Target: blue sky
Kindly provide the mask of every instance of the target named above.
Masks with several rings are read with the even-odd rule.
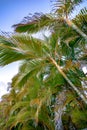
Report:
[[[28,15],[30,13],[34,14],[32,13],[37,12],[50,12],[52,3],[51,4],[50,0],[0,0],[0,30],[8,32],[11,31],[13,31],[12,25],[20,22],[23,18],[24,17]],[[86,6],[87,8],[87,0],[84,0],[84,3],[80,5],[80,9],[81,8],[84,6]],[[78,11],[79,7],[78,7],[75,12],[76,14]]]
[[[11,25],[12,27],[12,25],[17,23],[20,22],[23,18],[23,17],[27,16],[29,13],[40,12],[49,12],[50,10],[50,0],[0,0],[0,29],[4,31],[12,31]]]
[[[42,13],[50,12],[51,8],[51,5],[50,0],[0,0],[0,30],[7,32],[9,32],[13,31],[12,25],[15,24],[19,23],[22,19],[30,13],[39,12],[44,12]],[[6,66],[2,68],[0,66],[0,83],[4,82],[5,84],[10,81],[11,81],[11,78],[17,73],[18,69],[18,63],[13,63],[11,64]],[[87,0],[85,0],[85,2],[78,7],[75,12],[77,13],[79,8],[83,8],[81,7],[86,6],[87,8]],[[4,89],[1,88],[0,90],[1,92],[2,90],[4,94]],[[0,96],[1,94],[1,93],[0,91]],[[1,87],[1,84],[0,86]]]

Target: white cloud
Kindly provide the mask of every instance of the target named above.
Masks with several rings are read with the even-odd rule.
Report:
[[[5,94],[7,93],[7,86],[4,82],[0,82],[0,98]]]
[[[8,93],[7,92],[7,84],[9,81],[10,83],[12,78],[16,73],[17,75],[18,70],[18,66],[19,62],[15,62],[17,63],[13,63],[1,68],[0,69],[0,97],[4,94]]]

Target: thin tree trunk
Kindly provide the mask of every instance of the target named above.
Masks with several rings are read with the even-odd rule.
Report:
[[[55,113],[55,120],[54,118],[55,122],[55,130],[63,130],[64,128],[63,129],[62,119],[62,115],[64,110],[65,104],[64,106],[66,99],[66,95],[65,90],[61,92],[56,98],[55,107],[55,111],[54,109]]]
[[[55,65],[57,69],[60,73],[70,85],[73,89],[79,96],[84,102],[86,104],[87,104],[87,100],[83,95],[74,85],[69,79],[66,75],[61,68],[51,56],[50,59],[54,65]]]
[[[70,20],[66,18],[64,20],[67,24],[67,25],[71,27],[77,32],[87,41],[87,35],[83,32],[81,31],[83,30],[81,30]]]

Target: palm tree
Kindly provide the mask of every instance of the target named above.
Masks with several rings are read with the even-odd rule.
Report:
[[[12,89],[15,93],[16,94],[14,98],[15,100],[11,99],[9,102],[13,104],[9,112],[8,121],[7,125],[4,127],[12,128],[13,126],[17,126],[19,122],[23,123],[26,118],[28,118],[28,121],[32,119],[32,120],[36,120],[37,123],[40,117],[39,116],[40,110],[42,110],[41,112],[43,111],[43,107],[44,103],[48,105],[45,106],[50,106],[50,100],[52,99],[53,95],[60,94],[60,105],[56,103],[54,108],[56,112],[55,111],[55,122],[58,122],[58,115],[56,115],[56,113],[60,110],[63,112],[65,105],[65,96],[63,103],[61,99],[61,95],[60,93],[62,89],[63,93],[64,93],[65,89],[67,92],[67,86],[65,87],[66,82],[63,77],[60,73],[60,71],[58,72],[52,61],[52,59],[49,55],[55,59],[63,69],[61,70],[64,70],[63,74],[65,74],[65,73],[70,76],[69,77],[73,75],[73,79],[75,74],[75,79],[77,79],[73,82],[78,86],[80,85],[81,87],[80,81],[86,76],[81,72],[83,71],[78,70],[78,64],[76,63],[72,64],[72,61],[67,61],[67,65],[65,62],[62,57],[63,53],[66,57],[66,61],[70,54],[71,48],[67,48],[67,49],[69,53],[64,52],[64,51],[66,47],[61,46],[61,43],[58,47],[57,42],[58,38],[56,37],[59,35],[52,34],[52,36],[51,36],[45,40],[36,39],[26,34],[16,34],[18,35],[14,35],[9,38],[2,37],[0,40],[1,44],[0,45],[0,54],[1,60],[0,64],[3,66],[7,64],[18,60],[23,60],[22,64],[19,69],[19,73],[13,78],[12,85]],[[48,124],[45,123],[45,120],[44,122],[45,126],[50,129],[55,129],[53,128],[55,127],[51,126],[52,122]],[[67,105],[72,99],[73,101],[73,96],[71,99],[67,98]],[[25,115],[27,114],[29,115],[30,112],[30,119]],[[74,72],[70,71],[71,67],[72,68]],[[28,109],[29,105],[32,109]],[[33,111],[33,107],[36,106],[36,107]],[[41,113],[41,115],[42,117],[44,113]],[[60,106],[60,109],[57,109],[59,106]],[[21,114],[24,112],[23,116]],[[16,95],[17,95],[17,99],[16,100]],[[18,127],[21,127],[20,124]],[[15,117],[14,113],[16,113]],[[11,92],[10,95],[12,95]],[[56,53],[59,52],[61,53]],[[62,112],[61,115],[62,117]],[[11,118],[10,116],[11,113]],[[34,129],[36,128],[31,128]]]
[[[87,40],[87,36],[85,31],[87,28],[86,24],[87,22],[86,18],[87,16],[87,10],[86,8],[82,9],[76,18],[75,18],[71,20],[69,18],[70,12],[71,14],[76,5],[83,1],[81,0],[73,1],[73,2],[70,0],[68,2],[65,0],[57,0],[54,4],[54,10],[53,14],[41,14],[37,13],[31,17],[25,17],[25,18],[22,23],[20,23],[16,25],[14,25],[16,33],[17,32],[22,32],[35,33],[43,29],[48,29],[52,32],[50,33],[58,33],[58,37],[62,37],[61,42],[60,40],[60,44],[62,41],[69,45],[72,51],[72,59],[75,60],[75,53],[74,55],[75,50],[76,42],[83,42],[85,44]],[[63,76],[66,80],[78,94],[83,100],[87,105],[87,101],[84,97],[72,83],[66,76],[54,59],[50,56],[49,56],[54,65],[56,66],[58,70]],[[68,30],[67,36],[63,33],[66,33]],[[60,29],[61,25],[63,27]],[[74,29],[75,31],[71,30]],[[66,31],[65,29],[66,26]],[[81,25],[82,23],[82,27]],[[67,26],[68,24],[68,28]],[[75,35],[75,39],[74,37]],[[83,46],[82,48],[84,48]],[[84,40],[86,41],[83,41]],[[86,52],[86,49],[85,50]]]
[[[79,111],[83,106],[79,103],[81,99],[87,104],[87,100],[84,94],[84,89],[82,92],[82,86],[81,82],[86,80],[85,76],[80,68],[80,61],[83,60],[86,55],[86,35],[84,38],[83,34],[87,27],[86,24],[86,19],[87,15],[86,13],[86,9],[83,9],[78,16],[70,21],[68,20],[68,14],[74,7],[79,1],[72,6],[66,10],[64,9],[64,14],[61,14],[61,10],[63,7],[67,7],[71,5],[70,2],[64,3],[62,1],[62,6],[56,10],[54,15],[52,14],[50,15],[36,14],[32,17],[27,19],[31,19],[28,22],[24,21],[26,23],[16,25],[16,31],[33,33],[38,31],[45,27],[50,29],[51,35],[48,37],[44,37],[43,40],[33,37],[28,34],[15,34],[9,37],[0,37],[0,65],[3,66],[19,60],[22,61],[21,65],[19,69],[19,73],[13,78],[12,85],[12,90],[14,90],[16,98],[10,100],[12,104],[9,114],[8,121],[5,127],[5,129],[10,127],[10,129],[14,127],[16,129],[29,129],[35,129],[35,127],[31,125],[32,120],[36,126],[37,123],[43,128],[41,129],[54,129],[54,126],[52,120],[54,116],[52,114],[54,108],[55,114],[55,125],[56,123],[55,130],[60,129],[58,123],[61,123],[61,130],[63,127],[61,118],[63,114],[65,108],[71,107],[71,108],[75,107]],[[74,31],[72,28],[71,24],[69,25],[70,22],[75,22]],[[65,18],[65,11],[69,11]],[[83,24],[85,28],[79,26]],[[75,122],[73,117],[71,121]],[[71,113],[74,111],[69,109]],[[43,119],[47,116],[47,120]],[[64,95],[63,101],[62,98],[60,98]],[[44,113],[44,107],[46,111]],[[83,22],[85,18],[85,23]],[[75,21],[79,21],[78,23]],[[60,111],[60,117],[59,113]],[[54,103],[55,100],[55,105]]]

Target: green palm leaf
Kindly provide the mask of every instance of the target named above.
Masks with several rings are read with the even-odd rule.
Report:
[[[74,9],[77,5],[81,3],[83,0],[72,0],[74,1],[68,0],[55,0],[57,1],[53,0],[52,3],[53,1],[53,9],[54,9],[57,14],[58,12],[58,15],[62,15],[67,17]]]
[[[21,34],[19,35],[14,35],[11,39],[9,38],[4,38],[0,37],[0,65],[3,66],[7,64],[12,63],[12,62],[24,59],[24,58],[27,59],[42,57],[43,55],[42,47],[41,42],[40,40],[35,40],[37,39],[31,38],[32,37],[25,35],[21,35]]]
[[[36,73],[36,76],[39,72],[40,71],[44,68],[43,67],[47,66],[46,65],[45,60],[45,58],[41,59],[37,58],[38,59],[34,59],[29,61],[28,60],[24,62],[24,64],[20,67],[19,71],[21,72],[18,74],[18,78],[16,84],[16,85],[19,84],[20,86],[25,84],[29,79],[29,77],[33,76],[33,73],[35,75]]]
[[[53,19],[52,15],[40,13],[35,13],[35,14],[31,16],[26,16],[28,17],[24,18],[23,22],[22,22],[18,24],[12,26],[14,27],[16,32],[22,32],[35,33],[42,30],[43,28],[46,29],[53,23],[54,23],[54,19]]]

